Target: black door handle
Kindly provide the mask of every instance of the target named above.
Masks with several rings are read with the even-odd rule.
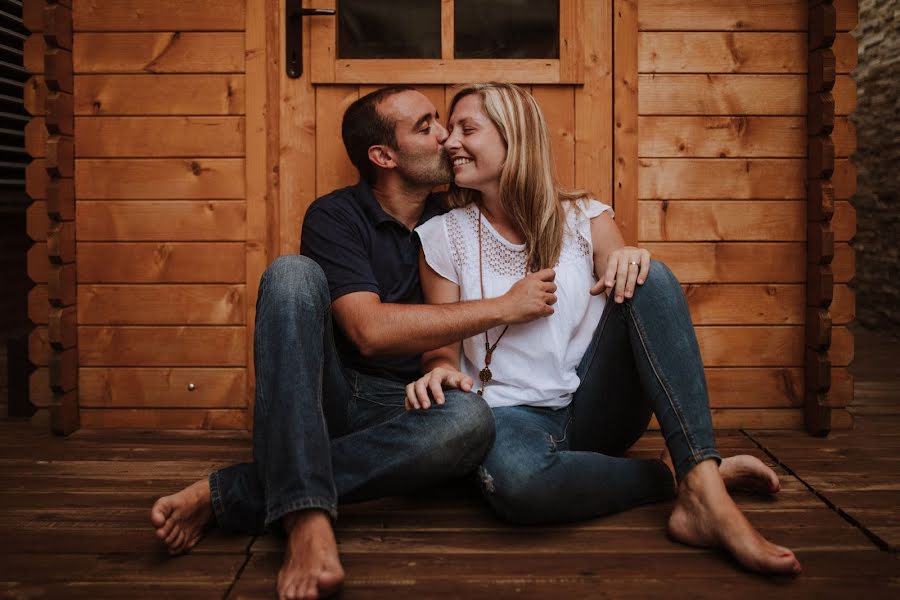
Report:
[[[335,16],[335,10],[331,9],[299,8],[300,0],[285,0],[286,12],[286,54],[285,58],[287,74],[290,78],[299,78],[303,71],[303,39],[302,16]]]

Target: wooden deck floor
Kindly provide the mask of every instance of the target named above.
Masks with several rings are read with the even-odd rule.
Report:
[[[857,338],[857,428],[820,440],[798,432],[735,431],[718,433],[723,454],[753,453],[776,467],[782,477],[783,490],[775,500],[739,496],[739,503],[753,523],[772,540],[795,549],[805,568],[797,579],[761,577],[742,572],[730,559],[716,552],[688,548],[669,541],[663,531],[670,504],[651,506],[571,526],[539,528],[509,527],[493,519],[471,488],[463,484],[428,491],[417,498],[391,498],[342,508],[337,536],[348,577],[342,598],[643,598],[647,597],[736,598],[900,598],[900,390],[896,342],[861,332]],[[148,509],[156,497],[183,487],[218,466],[249,458],[247,436],[228,434],[172,434],[79,432],[63,440],[24,424],[0,421],[0,598],[271,598],[283,546],[277,537],[240,537],[211,532],[190,555],[169,559],[147,524]],[[657,435],[649,435],[638,445],[637,454],[656,455],[662,444]]]

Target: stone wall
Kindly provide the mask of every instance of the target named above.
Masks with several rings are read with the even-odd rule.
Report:
[[[858,191],[852,202],[857,212],[858,232],[852,244],[856,251],[857,316],[860,324],[900,336],[900,212],[900,88],[900,0],[859,0],[859,24],[853,35],[858,41],[858,66],[854,73],[858,88],[858,104],[854,118],[857,128],[858,150],[853,158],[858,170]]]

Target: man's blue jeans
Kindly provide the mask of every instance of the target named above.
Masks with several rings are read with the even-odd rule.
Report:
[[[581,384],[568,408],[557,410],[522,406],[494,408],[496,440],[478,473],[483,494],[498,515],[515,523],[563,522],[591,518],[674,497],[674,483],[670,471],[661,461],[620,457],[644,433],[651,416],[655,413],[680,480],[698,463],[707,459],[721,460],[715,446],[702,361],[684,295],[676,278],[664,264],[654,260],[645,283],[637,287],[633,297],[620,304],[609,301],[578,369]]]
[[[263,533],[290,511],[321,509],[336,519],[338,501],[349,502],[405,493],[447,478],[461,476],[475,469],[491,446],[495,430],[490,409],[477,394],[457,391],[446,393],[446,403],[426,411],[405,411],[405,383],[367,376],[342,367],[334,344],[327,281],[319,265],[304,256],[282,256],[263,274],[258,295],[254,347],[256,382],[252,463],[237,464],[212,473],[209,478],[214,512],[218,525],[227,531],[255,534]]]

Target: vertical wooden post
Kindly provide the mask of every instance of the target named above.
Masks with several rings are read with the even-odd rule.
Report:
[[[617,223],[627,244],[636,246],[638,242],[638,102],[638,38],[639,34],[638,13],[638,3],[634,0],[615,0],[613,22],[614,58],[613,75],[614,163],[613,167],[614,179],[613,197]]]
[[[832,320],[829,310],[833,292],[833,274],[830,266],[834,255],[834,236],[830,223],[834,210],[834,189],[830,179],[834,171],[835,151],[831,135],[834,124],[834,101],[831,91],[835,82],[835,58],[832,48],[836,32],[836,12],[831,0],[808,2],[808,46],[807,161],[807,294],[805,344],[805,385],[804,412],[806,429],[811,435],[824,436],[831,430],[831,411],[826,401],[831,382],[831,365],[828,353],[831,341]]]
[[[48,257],[50,261],[48,280],[49,315],[48,338],[50,345],[49,380],[54,399],[50,407],[51,427],[56,434],[67,435],[79,428],[77,326],[76,301],[77,297],[75,221],[74,172],[74,118],[72,109],[73,79],[72,44],[72,14],[70,2],[66,0],[47,0],[42,9],[44,48],[44,75],[48,91],[46,105],[46,133],[47,209],[49,225],[47,236]]]

